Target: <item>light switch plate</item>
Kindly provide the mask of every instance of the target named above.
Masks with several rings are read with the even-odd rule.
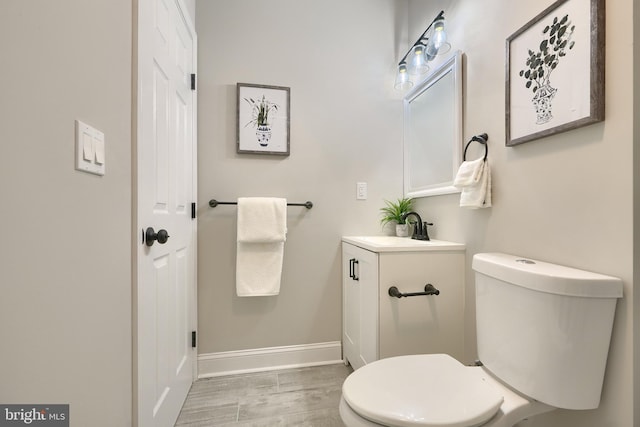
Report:
[[[367,198],[367,183],[365,182],[357,182],[357,186],[356,199],[359,200],[366,200]]]
[[[86,124],[79,120],[75,120],[76,160],[76,169],[81,171],[99,175],[105,175],[105,137],[104,133]]]

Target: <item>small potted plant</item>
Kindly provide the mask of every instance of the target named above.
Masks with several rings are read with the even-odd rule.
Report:
[[[396,236],[401,237],[408,237],[409,233],[409,228],[404,219],[404,215],[412,211],[413,207],[412,205],[413,201],[411,198],[400,198],[395,202],[391,202],[385,199],[385,206],[380,209],[383,216],[381,219],[381,223],[383,226],[391,222],[396,222]]]

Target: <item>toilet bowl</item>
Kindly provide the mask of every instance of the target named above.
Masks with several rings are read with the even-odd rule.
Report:
[[[341,418],[347,427],[476,427],[512,427],[530,417],[559,408],[570,409],[593,409],[599,406],[617,299],[622,297],[622,281],[617,278],[509,255],[493,253],[474,255],[472,266],[475,271],[477,340],[479,357],[484,366],[465,366],[452,357],[444,354],[410,355],[377,360],[354,371],[344,382],[340,407]]]
[[[411,426],[432,427],[510,427],[522,419],[555,409],[551,406],[524,397],[496,379],[484,367],[463,365],[451,356],[444,354],[430,354],[392,357],[374,362],[359,369],[349,376],[345,382],[339,409],[342,420],[347,427],[407,427]]]

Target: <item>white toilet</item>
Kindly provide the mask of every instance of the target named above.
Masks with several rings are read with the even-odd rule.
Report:
[[[557,408],[574,409],[593,409],[599,405],[617,298],[622,297],[622,281],[617,278],[499,253],[487,253],[474,255],[472,267],[475,271],[478,354],[483,366],[465,366],[450,356],[443,354],[409,355],[378,360],[355,371],[344,382],[340,407],[341,418],[347,427],[411,426],[448,427],[511,427],[525,419]]]

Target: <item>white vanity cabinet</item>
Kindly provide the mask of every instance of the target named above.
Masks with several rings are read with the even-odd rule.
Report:
[[[464,289],[465,245],[440,241],[422,242],[388,236],[373,237],[343,237],[342,248],[343,280],[343,358],[356,369],[377,359],[399,355],[428,353],[446,353],[463,362],[464,320]],[[401,293],[423,292],[428,282],[440,291],[439,295],[417,296],[397,298],[389,295],[389,287],[396,286]]]

